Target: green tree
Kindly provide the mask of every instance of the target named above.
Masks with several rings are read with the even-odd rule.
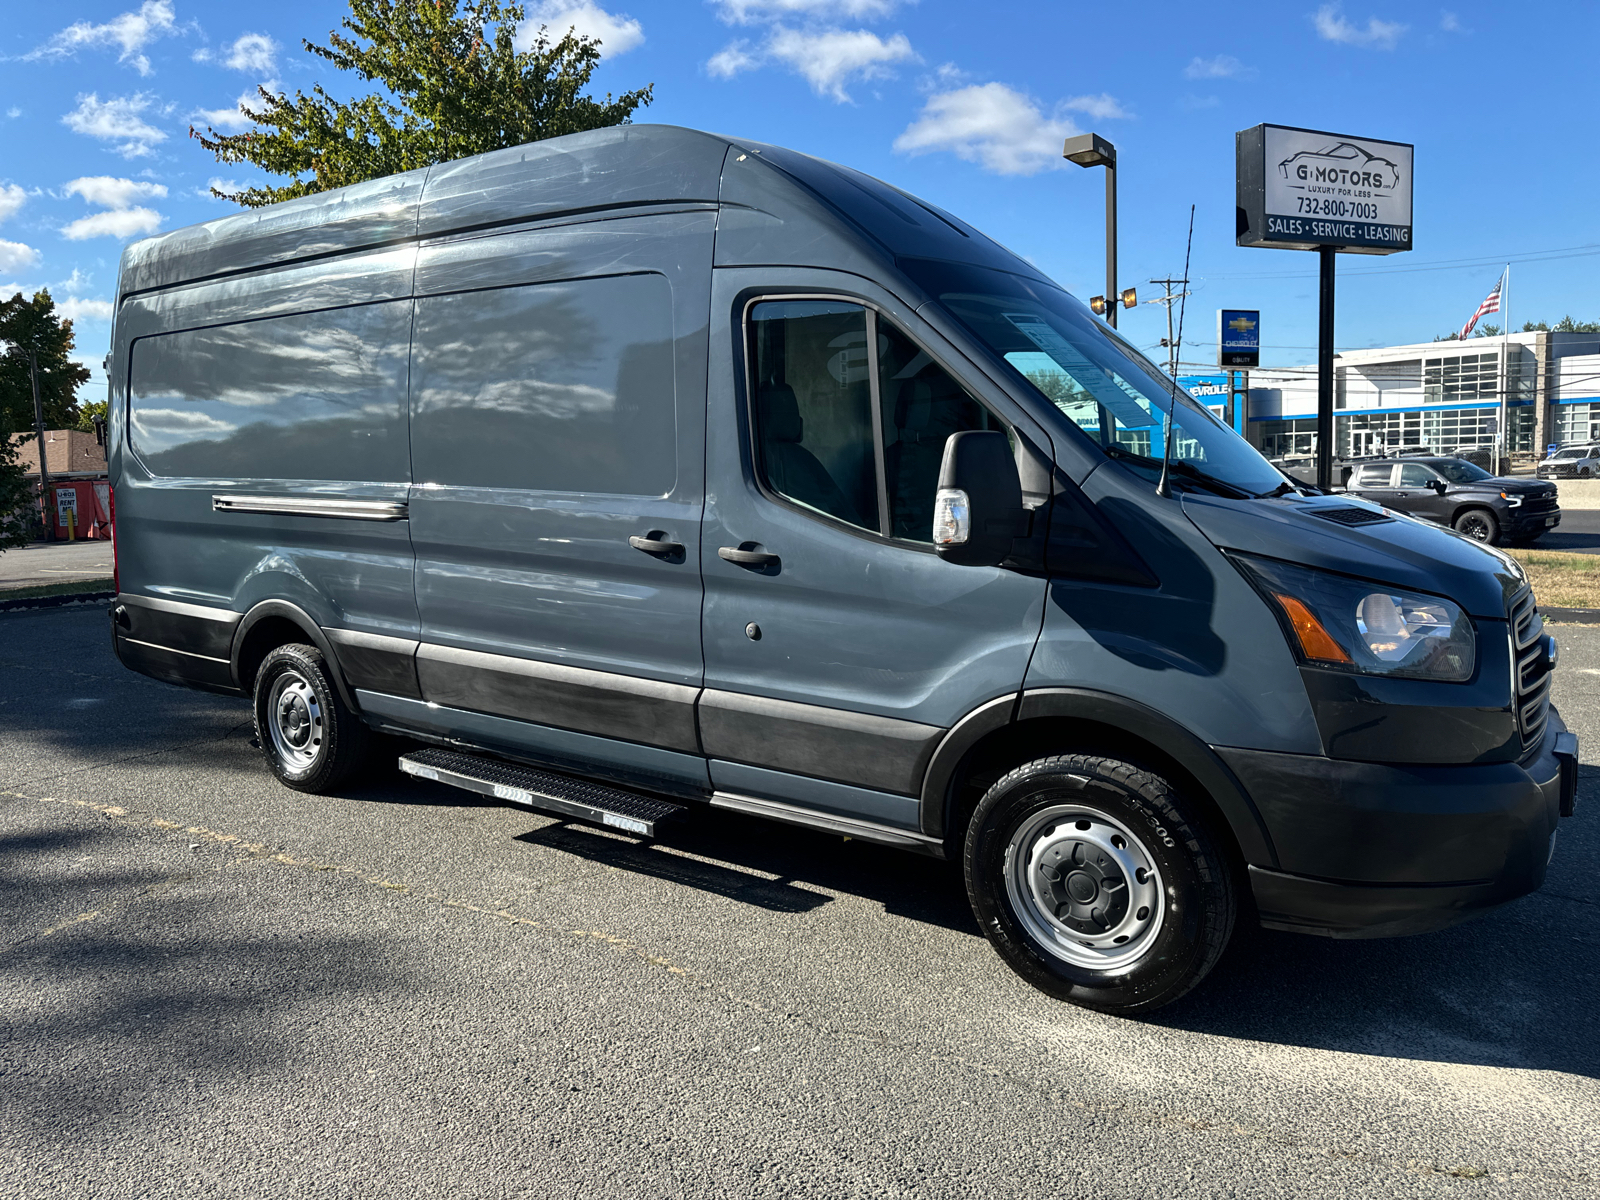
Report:
[[[26,475],[12,438],[14,432],[4,411],[0,411],[0,552],[25,545],[32,540],[38,526],[37,487]]]
[[[108,401],[96,401],[80,403],[78,407],[78,418],[74,428],[79,431],[87,433],[94,433],[96,420],[106,420],[108,412]]]
[[[48,290],[40,290],[29,301],[19,291],[9,300],[0,300],[0,411],[7,415],[11,429],[24,432],[35,426],[29,352],[36,354],[39,376],[39,389],[46,428],[73,428],[78,422],[77,391],[90,377],[89,370],[71,359],[76,340],[71,320],[60,318]]]
[[[41,290],[28,300],[19,291],[9,300],[0,299],[0,550],[24,544],[33,537],[37,524],[37,491],[33,482],[25,478],[11,436],[19,432],[31,435],[35,427],[29,351],[37,358],[41,404],[47,428],[72,428],[78,421],[77,391],[89,378],[90,372],[71,358],[75,337],[71,320],[60,318],[48,290]]]
[[[325,47],[303,40],[305,50],[384,89],[347,102],[335,99],[319,84],[290,96],[258,89],[261,105],[243,111],[258,127],[236,135],[189,131],[224,164],[250,163],[272,174],[294,177],[288,184],[212,194],[248,207],[261,206],[462,157],[570,133],[628,123],[635,111],[653,98],[653,84],[599,101],[582,93],[600,60],[600,41],[567,33],[552,44],[543,25],[529,50],[517,52],[512,39],[526,12],[520,4],[481,0],[350,0],[350,13]]]

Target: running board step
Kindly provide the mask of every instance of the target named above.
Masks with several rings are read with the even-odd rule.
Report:
[[[682,806],[609,787],[479,755],[438,748],[427,748],[401,756],[397,766],[404,773],[551,813],[606,826],[648,838],[656,837],[657,825],[685,812]]]

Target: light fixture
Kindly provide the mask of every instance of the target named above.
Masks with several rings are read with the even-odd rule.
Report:
[[[1091,307],[1096,314],[1105,316],[1109,324],[1116,327],[1118,290],[1116,284],[1117,235],[1116,228],[1116,149],[1110,142],[1094,132],[1066,139],[1063,152],[1065,158],[1084,168],[1102,166],[1106,169],[1106,289],[1104,296],[1098,298],[1099,304],[1091,300]],[[1124,294],[1124,304],[1132,307]]]

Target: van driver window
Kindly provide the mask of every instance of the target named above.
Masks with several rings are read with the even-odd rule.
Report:
[[[751,311],[757,452],[768,487],[787,499],[867,530],[881,531],[867,341],[868,315],[861,306],[835,301],[773,301],[756,304]],[[890,537],[930,544],[938,475],[946,439],[955,432],[1005,428],[905,334],[877,316],[878,399],[882,422],[883,465]]]
[[[830,301],[772,301],[756,304],[751,311],[755,426],[760,470],[773,490],[790,501],[875,533],[879,525],[865,311],[860,306]]]
[[[1005,430],[1005,426],[977,402],[915,343],[881,317],[877,320],[880,398],[884,430],[885,471],[893,537],[931,544],[933,519],[938,480],[945,442],[952,433],[976,430]]]

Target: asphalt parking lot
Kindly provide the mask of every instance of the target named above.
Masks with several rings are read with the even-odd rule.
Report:
[[[707,811],[651,846],[386,772],[337,798],[305,798],[272,782],[251,746],[247,703],[173,688],[126,672],[112,658],[99,608],[0,614],[0,1188],[4,1197],[1027,1196],[1095,1197],[1600,1196],[1600,767],[1600,627],[1563,626],[1556,701],[1585,744],[1578,816],[1567,822],[1544,890],[1453,931],[1398,941],[1334,942],[1266,932],[1241,938],[1203,989],[1142,1023],[1062,1007],[1012,977],[977,932],[952,867],[891,850]]]

